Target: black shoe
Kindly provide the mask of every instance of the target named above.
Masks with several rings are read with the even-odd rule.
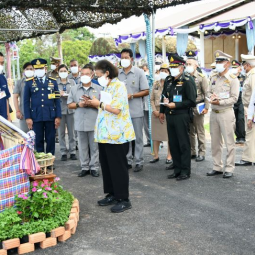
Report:
[[[245,143],[245,139],[243,138],[238,138],[240,139],[236,139],[236,144],[244,144]]]
[[[231,178],[233,175],[234,174],[230,172],[226,172],[223,174],[223,178]]]
[[[62,155],[61,157],[61,161],[67,161],[67,155]]]
[[[196,159],[197,157],[197,155],[191,155],[191,159]]]
[[[174,179],[180,176],[180,174],[176,174],[174,173],[172,174],[167,176],[168,179]]]
[[[212,171],[207,173],[207,176],[213,176],[223,174],[223,172],[214,170],[212,170]]]
[[[82,170],[78,175],[78,177],[84,177],[90,174],[90,171],[88,170]]]
[[[78,150],[78,146],[76,144],[76,150]]]
[[[138,165],[138,163],[135,167],[134,172],[139,172],[143,170],[143,165]]]
[[[114,196],[110,194],[109,194],[103,199],[98,201],[98,205],[101,206],[106,206],[114,204],[117,202]]]
[[[124,212],[124,211],[132,208],[132,206],[129,200],[127,200],[129,199],[125,200],[119,199],[121,200],[117,200],[117,204],[115,205],[111,208],[111,212],[115,213],[119,213]]]
[[[235,166],[248,166],[252,165],[252,162],[241,160],[239,162],[235,162]]]
[[[55,170],[55,166],[54,165],[52,166],[47,166],[47,170]]]
[[[70,157],[71,160],[77,160],[77,158],[75,154],[71,154]]]
[[[91,170],[91,176],[95,177],[99,177],[99,175],[98,171],[94,170]]]
[[[188,175],[181,175],[177,177],[176,180],[179,181],[185,180],[190,178],[190,176]]]
[[[204,161],[205,159],[205,157],[200,155],[199,154],[195,161],[198,162]]]
[[[128,170],[131,169],[132,169],[132,165],[128,164]]]
[[[174,164],[172,160],[172,163],[168,164],[170,165],[166,167],[166,170],[173,170],[174,168]]]
[[[155,163],[159,161],[159,158],[155,159],[148,161],[151,163]]]
[[[56,137],[55,139],[55,143],[59,143],[59,138]]]
[[[162,148],[164,147],[163,142],[160,143],[160,144],[161,149]]]
[[[152,144],[148,143],[143,146],[145,147],[151,147],[151,145]]]
[[[173,160],[171,158],[170,160],[166,159],[166,164],[172,164],[173,162]]]

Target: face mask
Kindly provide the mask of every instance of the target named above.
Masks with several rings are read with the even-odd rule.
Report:
[[[53,72],[56,68],[56,65],[52,64],[51,66],[51,70],[53,70]]]
[[[166,78],[169,74],[168,74],[164,72],[160,72],[160,79],[165,80]]]
[[[78,67],[76,66],[74,66],[70,68],[71,72],[74,74],[78,73]]]
[[[39,77],[37,78],[42,78],[45,74],[45,69],[35,69],[35,73],[34,71],[35,76]]]
[[[186,66],[186,69],[185,69],[189,74],[190,72],[190,74],[194,72],[194,67],[192,66]]]
[[[159,74],[155,74],[155,81],[159,81],[161,79]]]
[[[109,79],[104,76],[102,76],[98,78],[98,82],[102,87],[106,87],[109,81]]]
[[[34,71],[30,70],[25,70],[25,72],[24,73],[27,78],[30,78],[34,76]]]
[[[130,59],[121,59],[121,65],[124,69],[125,68],[129,67],[131,63]]]
[[[232,68],[231,71],[232,74],[237,74],[238,72],[237,68]]]
[[[225,71],[225,69],[224,64],[216,64],[216,68],[217,72],[221,73]]]
[[[179,68],[170,68],[170,70],[171,76],[176,77],[180,74],[180,72]]]
[[[68,77],[68,72],[60,72],[59,75],[60,78],[65,79]]]
[[[89,76],[85,75],[82,75],[84,76],[80,76],[82,77],[80,78],[82,83],[85,84],[87,84],[91,82],[91,78]]]
[[[0,74],[4,73],[3,72],[3,67],[4,66],[0,65]]]

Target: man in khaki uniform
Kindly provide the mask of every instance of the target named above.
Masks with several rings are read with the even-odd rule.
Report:
[[[47,77],[51,77],[57,79],[59,78],[58,72],[58,68],[61,62],[61,58],[52,57],[50,58],[51,62],[51,66],[50,67],[51,71],[47,72]]]
[[[235,141],[234,137],[235,123],[235,117],[233,107],[236,102],[237,102],[239,94],[239,88],[240,84],[238,78],[229,71],[230,63],[231,56],[221,51],[216,51],[215,54],[216,63],[216,67],[217,73],[213,75],[210,81],[208,95],[210,102],[212,106],[212,111],[210,117],[211,151],[212,149],[213,165],[213,170],[207,173],[207,176],[214,176],[219,174],[223,174],[223,165],[222,156],[223,142],[222,138],[223,136],[227,149],[226,164],[224,173],[223,178],[228,178],[232,177],[235,165]]]
[[[198,71],[198,63],[196,59],[196,55],[194,51],[190,51],[186,53],[187,58],[186,65],[186,71],[195,79],[197,93],[196,104],[205,103],[205,106],[200,115],[196,107],[193,108],[194,117],[193,118],[193,123],[190,123],[190,132],[189,136],[191,145],[191,159],[196,159],[197,162],[202,162],[205,158],[205,150],[206,152],[205,143],[205,139],[204,118],[204,114],[207,114],[209,107],[209,102],[205,98],[207,94],[208,88],[208,81],[206,76]],[[198,157],[196,151],[196,136],[197,134],[198,146]]]
[[[255,162],[255,142],[254,144],[255,136],[255,130],[254,128],[250,129],[247,129],[247,112],[251,97],[255,87],[255,56],[249,55],[244,55],[242,54],[241,56],[243,63],[242,65],[246,73],[246,79],[245,79],[242,91],[242,99],[244,107],[245,119],[246,136],[246,140],[241,160],[240,161],[235,163],[236,166],[243,166],[252,165],[252,162]]]

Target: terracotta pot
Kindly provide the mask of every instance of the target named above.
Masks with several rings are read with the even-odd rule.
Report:
[[[18,248],[18,254],[24,254],[35,251],[35,247],[34,244],[28,243],[23,243],[25,244],[21,244]]]
[[[29,178],[30,182],[36,181],[40,182],[38,181],[44,181],[42,180],[46,179],[50,182],[53,182],[56,176],[55,174],[47,174],[45,175],[40,175],[30,176]]]
[[[29,243],[34,244],[34,243],[38,243],[44,241],[46,238],[46,234],[44,232],[40,232],[38,233],[37,233],[29,235]]]
[[[57,244],[57,239],[52,237],[48,237],[50,238],[46,238],[44,241],[40,242],[40,247],[43,249],[54,246]]]
[[[2,242],[3,247],[5,250],[9,250],[10,249],[19,247],[20,243],[20,239],[18,238],[13,238],[15,239],[10,239]]]
[[[62,242],[65,241],[71,237],[71,231],[70,230],[66,230],[68,231],[64,231],[66,232],[61,236],[58,237],[58,241]]]

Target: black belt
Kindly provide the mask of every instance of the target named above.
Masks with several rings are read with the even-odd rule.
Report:
[[[178,110],[172,109],[174,110],[170,110],[168,114],[171,115],[185,114],[186,112],[188,114],[189,113],[189,109],[182,109]]]

